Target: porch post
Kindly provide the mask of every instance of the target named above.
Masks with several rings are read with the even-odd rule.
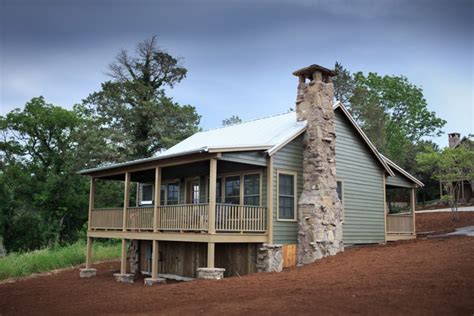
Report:
[[[125,174],[124,193],[124,197],[123,216],[123,225],[122,230],[125,231],[126,231],[127,216],[127,209],[129,205],[129,196],[130,176],[130,172],[126,172]]]
[[[122,239],[121,256],[121,270],[120,274],[124,275],[125,274],[126,274],[127,255],[127,247],[126,239]]]
[[[384,196],[383,194],[384,199],[383,203],[384,203],[383,207],[384,213],[384,241],[386,244],[387,240],[387,193],[386,180],[386,176],[385,171],[382,171],[383,189]]]
[[[160,227],[159,226],[159,206],[161,198],[161,169],[160,167],[156,167],[155,172],[155,182],[154,203],[154,213],[153,232],[157,232]]]
[[[215,266],[215,243],[213,242],[209,242],[208,245],[208,250],[207,263],[207,267],[210,268],[214,268]]]
[[[209,187],[209,198],[208,221],[208,234],[215,234],[215,224],[216,202],[216,192],[217,170],[217,158],[210,158],[210,164]]]
[[[416,236],[416,230],[415,219],[416,201],[416,187],[413,187],[411,191],[411,201],[412,211],[413,221],[412,219],[413,224],[412,231],[414,236]]]
[[[158,249],[158,241],[156,240],[152,240],[152,261],[151,278],[153,279],[157,279],[158,277],[158,255],[159,257]]]
[[[80,278],[87,278],[95,276],[97,270],[93,268],[91,268],[92,250],[91,251],[92,245],[92,238],[87,236],[86,260],[85,267],[84,269],[80,269]]]
[[[90,190],[89,201],[88,220],[88,228],[90,231],[91,227],[91,221],[92,211],[94,207],[95,196],[96,184],[95,179],[96,178],[92,177],[90,179]]]
[[[267,228],[268,240],[268,244],[273,244],[273,188],[274,190],[273,183],[273,159],[270,155],[267,159],[267,213],[268,211],[267,218]]]
[[[91,268],[92,250],[92,239],[91,237],[87,237],[86,260],[86,269],[90,269]]]

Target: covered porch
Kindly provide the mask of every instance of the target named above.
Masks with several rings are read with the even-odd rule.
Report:
[[[390,185],[386,185],[387,198],[386,203],[386,241],[392,241],[416,238],[415,221],[415,210],[416,202],[415,187],[408,188]]]
[[[247,160],[231,155],[206,153],[189,157],[150,162],[90,173],[90,189],[89,218],[86,269],[90,268],[91,246],[92,238],[115,238],[122,239],[122,265],[120,275],[127,275],[127,240],[151,240],[153,257],[151,279],[157,279],[158,241],[166,241],[207,243],[207,268],[215,268],[215,243],[264,243],[268,241],[268,230],[271,214],[267,208],[267,159],[262,154],[262,159]],[[121,182],[123,191],[123,204],[113,207],[102,207],[96,203],[101,194],[97,184],[106,181]]]

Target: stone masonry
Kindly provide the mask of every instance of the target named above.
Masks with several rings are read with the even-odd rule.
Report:
[[[335,118],[333,108],[333,86],[331,78],[335,73],[328,69],[317,65],[312,65],[292,73],[299,78],[298,92],[296,103],[296,112],[298,121],[306,120],[308,125],[303,142],[304,146],[303,161],[303,191],[298,202],[298,253],[297,260],[299,265],[309,263],[329,255],[333,255],[344,250],[342,235],[343,211],[342,206],[337,194],[336,187],[335,140]]]
[[[131,273],[134,274],[139,274],[140,272],[139,259],[140,255],[139,242],[138,240],[131,240],[130,243],[127,254],[130,266]]]
[[[225,270],[224,268],[198,268],[197,270],[199,279],[209,279],[216,280],[223,279]]]
[[[257,263],[256,267],[258,272],[281,272],[283,269],[283,264],[282,245],[276,244],[272,245],[268,244],[263,244],[263,246],[258,249],[257,259]]]

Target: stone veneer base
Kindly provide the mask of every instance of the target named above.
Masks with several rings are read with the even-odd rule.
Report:
[[[166,279],[162,278],[155,278],[157,279],[151,278],[145,278],[144,280],[144,284],[148,286],[152,286],[156,284],[166,284]]]
[[[115,273],[114,276],[117,282],[128,283],[134,283],[134,274],[125,274]]]
[[[225,270],[224,268],[198,268],[197,270],[199,279],[211,279],[216,280],[223,279]]]
[[[97,269],[91,268],[83,268],[85,269],[80,269],[80,278],[89,278],[95,276],[96,276]]]

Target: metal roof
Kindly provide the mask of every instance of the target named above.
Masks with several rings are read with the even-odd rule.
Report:
[[[153,157],[131,161],[123,163],[113,164],[80,171],[81,174],[88,174],[99,171],[164,159],[192,154],[209,152],[252,151],[258,150],[265,151],[271,156],[282,147],[301,134],[306,130],[307,125],[307,121],[297,121],[296,112],[286,113],[249,121],[229,126],[196,133],[176,145],[165,151],[157,154]],[[355,129],[367,144],[389,175],[395,176],[390,167],[394,168],[408,178],[419,185],[424,186],[421,182],[387,158],[381,155],[352,117],[342,103],[338,102],[334,104],[334,110],[340,108],[344,114],[348,117]]]
[[[297,121],[295,111],[286,113],[260,119],[249,121],[207,131],[197,133],[191,136],[174,146],[155,156],[161,158],[186,152],[199,150],[211,152],[239,151],[252,150],[266,150],[271,151],[295,136],[303,132],[307,125],[306,121]]]
[[[424,187],[424,184],[415,177],[399,166],[397,164],[381,154],[380,155],[387,163],[401,174],[413,182],[421,187]]]

